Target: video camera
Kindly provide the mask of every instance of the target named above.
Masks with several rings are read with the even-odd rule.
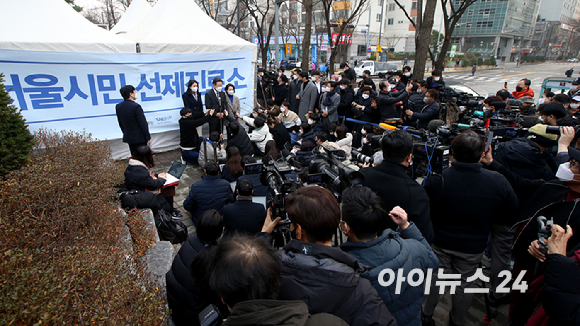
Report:
[[[421,138],[421,141],[415,141],[413,145],[413,153],[412,174],[413,178],[424,177],[434,173],[441,174],[443,170],[449,167],[450,147],[449,145],[445,145],[440,138],[439,133],[443,134],[441,138],[450,137],[453,129],[445,128],[449,126],[439,126],[437,132],[433,134],[425,130],[418,130],[411,128],[407,128],[406,131],[415,136]]]
[[[547,220],[547,218],[543,216],[538,216],[537,221],[539,225],[538,236],[538,243],[540,247],[539,249],[542,254],[546,255],[548,251],[547,240],[551,235],[552,231],[551,232],[551,227],[553,224],[553,219]]]
[[[342,191],[350,184],[361,184],[364,180],[364,176],[361,172],[351,169],[338,161],[346,158],[344,151],[326,147],[319,147],[312,151],[313,153],[312,159],[309,165],[309,181],[319,181],[317,182],[311,182],[320,185],[330,190],[338,200],[340,203]]]
[[[358,162],[363,163],[368,163],[373,164],[374,162],[374,158],[363,154],[355,150],[352,150],[351,153],[352,158]]]

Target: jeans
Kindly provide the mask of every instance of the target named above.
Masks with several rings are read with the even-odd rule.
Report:
[[[193,164],[198,164],[199,151],[195,150],[185,150],[181,149],[181,155],[184,160],[188,163]]]

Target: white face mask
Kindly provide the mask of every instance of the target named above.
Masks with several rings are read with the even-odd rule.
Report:
[[[557,171],[556,176],[556,177],[562,181],[566,182],[566,181],[570,182],[571,181],[576,182],[580,182],[580,180],[573,179],[575,178],[573,177],[578,177],[578,179],[580,179],[580,174],[575,174],[571,171],[570,166],[570,162],[566,162],[566,163],[560,165]]]
[[[391,84],[389,84],[387,88],[388,91],[391,91],[394,86]]]
[[[578,108],[580,105],[580,104],[576,103],[577,104],[570,104],[570,107],[573,109],[578,109]]]
[[[545,119],[541,116],[538,117],[538,118],[542,123],[546,123]]]
[[[424,96],[423,101],[425,104],[429,104],[430,98],[426,97],[425,98]]]
[[[296,75],[292,75],[292,79],[296,80],[295,79],[298,77]]]
[[[198,91],[198,87],[191,87],[192,92],[194,92],[194,93]]]
[[[235,91],[232,90],[227,92],[229,94],[227,95],[233,96],[235,92]]]
[[[280,107],[280,110],[283,114],[286,110],[286,108],[282,107]]]
[[[365,129],[362,129],[361,132],[363,135],[367,135],[365,134],[367,133]]]
[[[315,81],[315,77],[313,76],[309,78],[313,81]]]
[[[216,87],[215,89],[217,92],[221,92],[222,88],[222,86],[218,86],[220,87]]]
[[[308,119],[308,124],[310,125],[314,124],[314,121],[312,119]]]
[[[439,81],[440,79],[440,77],[434,77],[433,80],[435,81]]]
[[[546,98],[540,98],[539,101],[540,106],[541,105],[545,103]]]
[[[343,85],[341,85],[339,86],[341,90],[343,90],[347,88]]]
[[[322,87],[322,92],[330,92],[330,88],[326,87]]]
[[[404,72],[404,76],[409,77],[411,76],[411,73],[410,72],[406,72],[405,74]]]
[[[368,99],[369,98],[369,94],[362,94],[362,98],[364,99]]]

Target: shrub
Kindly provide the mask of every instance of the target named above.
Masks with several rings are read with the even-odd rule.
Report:
[[[138,242],[132,255],[120,240],[127,222],[134,238],[142,244],[151,240],[145,236],[141,237],[143,228],[135,219],[135,213],[129,214],[128,221],[118,210],[114,195],[114,186],[122,181],[124,166],[111,161],[109,146],[103,142],[95,142],[85,133],[64,132],[58,133],[42,130],[35,135],[37,142],[30,164],[12,172],[0,184],[0,254],[3,258],[0,265],[0,324],[28,325],[44,323],[65,325],[86,324],[122,325],[160,325],[165,317],[165,300],[143,272],[137,258],[144,251]]]
[[[34,141],[33,137],[25,124],[25,120],[20,113],[18,108],[11,104],[12,100],[4,85],[3,74],[0,74],[0,177],[24,164],[28,160]]]

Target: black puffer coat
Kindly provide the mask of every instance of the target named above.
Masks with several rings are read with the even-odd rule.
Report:
[[[359,271],[364,270],[359,264],[355,258],[337,248],[316,244],[312,244],[296,240],[292,240],[278,253],[282,260],[279,300],[302,300],[307,304],[310,314],[329,313],[341,318],[351,326],[388,325],[396,325],[396,322],[379,296],[368,280],[360,277]]]
[[[153,179],[150,175],[148,170],[144,163],[134,159],[130,159],[129,164],[124,173],[125,177],[125,185],[127,189],[132,190],[138,190],[142,191],[149,190],[154,190],[158,189],[165,184],[165,179],[161,178]]]

